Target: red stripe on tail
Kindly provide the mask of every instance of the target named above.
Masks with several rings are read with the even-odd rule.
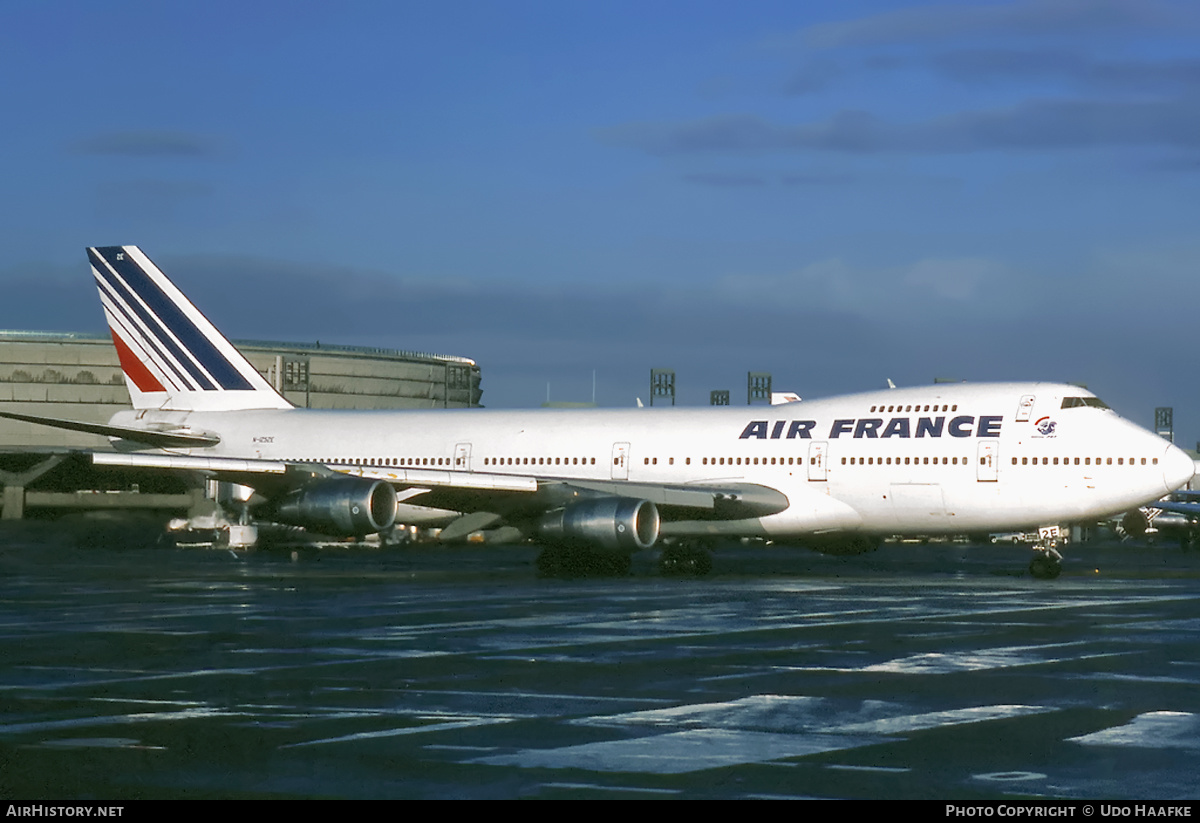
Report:
[[[142,393],[157,392],[167,391],[144,364],[129,348],[111,328],[110,332],[118,354],[120,364],[125,374]]]

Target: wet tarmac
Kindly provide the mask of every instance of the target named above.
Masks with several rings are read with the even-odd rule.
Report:
[[[17,530],[0,535],[0,796],[27,799],[251,798],[937,798],[1193,799],[1200,791],[1200,553],[1171,548],[1071,546],[1062,578],[1047,583],[1027,576],[1027,551],[1007,546],[888,545],[872,555],[837,559],[791,549],[727,546],[718,550],[714,572],[704,579],[659,577],[650,556],[638,556],[629,578],[539,579],[531,547],[431,548],[231,552],[157,547],[144,540],[63,540],[45,532]]]

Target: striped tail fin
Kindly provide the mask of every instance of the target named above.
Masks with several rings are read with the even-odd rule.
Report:
[[[134,408],[199,411],[225,411],[292,407],[206,318],[137,246],[89,247],[88,255]]]

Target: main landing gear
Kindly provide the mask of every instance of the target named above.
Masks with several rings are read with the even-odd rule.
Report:
[[[1066,542],[1059,526],[1052,526],[1039,528],[1039,540],[1033,545],[1034,555],[1029,567],[1030,574],[1036,579],[1055,579],[1061,574],[1062,555],[1057,549]]]

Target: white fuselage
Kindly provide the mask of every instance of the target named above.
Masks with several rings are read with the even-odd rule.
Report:
[[[348,472],[392,480],[402,486],[435,473],[665,485],[756,484],[782,492],[790,502],[786,510],[764,517],[730,521],[665,522],[663,534],[741,534],[782,538],[832,532],[883,534],[941,534],[1029,529],[1042,525],[1094,521],[1154,501],[1190,480],[1195,466],[1184,452],[1108,410],[1088,391],[1062,383],[955,384],[883,391],[772,406],[677,409],[581,410],[312,411],[305,410],[163,413],[160,420],[220,435],[219,445],[169,454],[323,463]]]

